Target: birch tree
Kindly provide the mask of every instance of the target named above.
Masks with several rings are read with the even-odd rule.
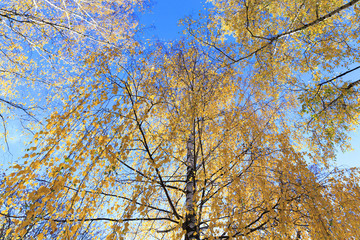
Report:
[[[37,131],[24,156],[25,164],[14,166],[14,172],[6,177],[1,187],[5,190],[0,197],[2,222],[13,224],[6,234],[13,238],[31,236],[36,226],[44,227],[37,239],[80,239],[85,232],[95,239],[334,239],[359,238],[359,181],[358,169],[345,169],[330,167],[336,146],[347,143],[346,135],[357,120],[357,93],[355,80],[339,88],[340,77],[333,77],[319,83],[314,78],[327,69],[325,63],[307,55],[318,54],[336,67],[351,60],[352,52],[338,58],[324,46],[317,46],[315,40],[340,49],[345,42],[333,40],[325,30],[343,32],[348,45],[353,42],[347,39],[355,27],[341,22],[337,14],[346,12],[351,20],[357,18],[356,1],[342,4],[337,1],[325,6],[325,1],[310,2],[242,1],[214,1],[216,14],[210,14],[198,20],[189,20],[187,40],[168,43],[149,43],[134,47],[128,54],[126,63],[114,52],[91,56],[83,61],[89,64],[87,84],[75,84],[61,107],[52,112],[41,131]],[[318,5],[317,10],[307,16],[303,16],[309,9]],[[292,26],[287,18],[292,18],[296,9],[298,13]],[[311,76],[311,83],[304,85],[303,76]],[[341,101],[352,107],[341,112]],[[310,91],[315,83],[319,92]],[[334,86],[325,91],[328,82]]]

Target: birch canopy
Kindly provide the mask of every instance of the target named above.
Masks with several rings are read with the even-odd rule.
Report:
[[[0,236],[6,239],[181,239],[190,240],[235,239],[360,239],[359,169],[334,167],[336,147],[346,149],[349,145],[348,133],[356,127],[359,111],[358,80],[345,78],[359,69],[358,18],[358,1],[220,1],[213,0],[211,8],[204,10],[198,18],[183,19],[184,38],[171,42],[142,42],[133,13],[139,14],[144,2],[132,1],[48,2],[37,7],[38,1],[28,2],[29,12],[20,3],[6,6],[0,9],[9,26],[14,22],[25,29],[26,39],[39,39],[43,44],[40,52],[59,51],[67,62],[62,60],[57,63],[62,68],[46,71],[47,76],[60,76],[65,80],[49,86],[49,90],[56,92],[56,98],[47,96],[48,101],[58,106],[48,109],[23,156],[23,162],[13,166],[13,172],[3,177],[0,190]],[[44,31],[64,32],[63,45],[53,45]],[[20,63],[10,71],[24,71],[29,65]],[[26,51],[19,49],[20,56],[27,56]],[[3,79],[10,81],[14,76],[10,74]],[[41,79],[39,71],[31,75]],[[122,10],[115,14],[114,5]],[[11,28],[9,34],[20,34]]]

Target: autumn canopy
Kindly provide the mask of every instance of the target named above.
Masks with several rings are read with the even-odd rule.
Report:
[[[4,151],[8,151],[9,129],[17,125],[28,140],[19,160],[9,169],[3,169],[0,181],[0,239],[183,239],[187,240],[240,239],[360,239],[360,200],[359,169],[334,167],[336,150],[350,148],[348,134],[357,127],[360,110],[359,80],[347,77],[360,69],[360,0],[209,0],[199,15],[182,19],[180,23],[185,33],[176,41],[145,40],[143,27],[137,17],[149,11],[153,2],[142,0],[1,0],[0,7],[0,135]]]

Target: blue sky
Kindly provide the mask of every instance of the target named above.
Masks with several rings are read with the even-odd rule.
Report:
[[[360,167],[360,139],[359,132],[357,131],[349,135],[353,136],[352,137],[352,145],[353,151],[350,151],[343,153],[340,151],[338,152],[337,157],[337,164],[346,167]]]
[[[165,40],[173,40],[177,38],[181,35],[182,28],[178,25],[178,21],[181,19],[191,15],[195,16],[203,9],[204,5],[209,5],[209,3],[205,3],[200,0],[159,0],[154,3],[150,9],[152,11],[140,17],[140,24],[145,25],[145,27],[155,27],[152,29],[148,29],[146,32],[147,37],[156,39]]]

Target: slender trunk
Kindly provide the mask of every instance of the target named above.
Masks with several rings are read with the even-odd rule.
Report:
[[[183,227],[185,231],[185,240],[198,240],[201,238],[197,232],[196,214],[195,209],[195,198],[196,184],[195,175],[196,169],[195,148],[194,141],[195,137],[194,136],[194,132],[192,132],[188,140],[187,145],[187,157],[186,161],[187,167],[186,190],[185,188],[186,198],[186,212],[185,221]]]

